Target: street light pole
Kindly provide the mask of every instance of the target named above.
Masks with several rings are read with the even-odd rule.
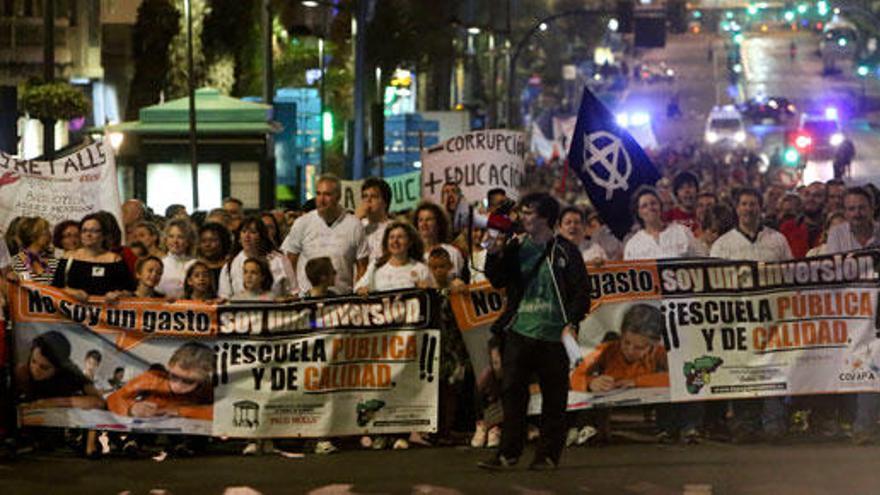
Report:
[[[517,44],[509,63],[508,72],[507,98],[508,118],[508,128],[513,128],[518,123],[515,105],[515,90],[516,86],[515,82],[516,64],[520,54],[523,49],[534,34],[539,31],[545,31],[551,22],[563,17],[578,16],[586,16],[590,17],[604,14],[604,11],[593,9],[578,9],[551,15],[540,20],[529,30]]]
[[[354,144],[352,170],[352,178],[356,180],[363,178],[365,162],[365,86],[366,24],[368,5],[368,0],[359,0],[357,4],[355,30],[355,71],[354,106]]]
[[[195,79],[193,45],[193,35],[192,0],[185,0],[185,19],[187,30],[187,34],[186,38],[187,44],[188,89],[189,116],[189,141],[193,207],[193,211],[197,210],[199,206],[198,167],[197,144],[196,107],[195,100]]]

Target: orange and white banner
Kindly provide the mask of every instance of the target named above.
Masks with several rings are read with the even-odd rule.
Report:
[[[15,382],[23,424],[116,430],[251,437],[313,437],[436,430],[440,337],[436,324],[435,293],[428,291],[400,291],[369,297],[346,297],[290,303],[208,304],[200,302],[124,299],[110,306],[101,297],[79,302],[57,288],[25,282],[10,289],[14,342]]]

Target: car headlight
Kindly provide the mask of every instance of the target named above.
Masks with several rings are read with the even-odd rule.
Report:
[[[621,127],[628,127],[629,123],[629,115],[626,113],[621,113],[616,115],[616,120],[617,124]]]
[[[829,139],[831,145],[836,147],[843,143],[844,140],[844,136],[840,133],[835,133],[830,137],[830,141]]]
[[[718,141],[718,135],[716,132],[712,131],[708,131],[705,136],[706,140],[709,144],[712,144]]]
[[[746,137],[746,135],[744,131],[737,131],[734,135],[734,140],[737,142],[741,143],[745,141]]]

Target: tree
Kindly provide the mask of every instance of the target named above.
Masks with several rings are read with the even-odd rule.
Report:
[[[137,20],[133,30],[135,71],[131,85],[129,101],[126,111],[126,120],[137,120],[139,111],[143,107],[158,103],[165,84],[165,77],[169,70],[169,49],[171,41],[178,32],[179,20],[181,16],[170,0],[144,0],[138,10]]]
[[[174,0],[174,4],[179,14],[179,19],[176,36],[171,40],[169,65],[165,87],[167,98],[180,98],[188,95],[187,31],[185,12],[185,0]],[[193,49],[193,70],[195,74],[195,84],[197,88],[205,85],[208,68],[204,52],[202,48],[202,33],[204,26],[204,21],[210,10],[206,0],[190,0],[192,13]]]
[[[231,94],[238,97],[261,94],[262,90],[262,39],[260,21],[261,0],[210,0],[210,13],[206,16],[201,37],[206,61],[209,67],[209,81],[225,89]],[[219,84],[221,78],[229,78],[231,84],[227,83]]]

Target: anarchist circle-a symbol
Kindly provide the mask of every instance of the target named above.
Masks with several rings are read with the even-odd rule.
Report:
[[[595,184],[605,189],[606,200],[611,200],[616,189],[627,190],[629,186],[628,181],[632,171],[632,162],[621,140],[615,135],[607,131],[602,130],[586,135],[585,139],[582,170],[587,173]]]

